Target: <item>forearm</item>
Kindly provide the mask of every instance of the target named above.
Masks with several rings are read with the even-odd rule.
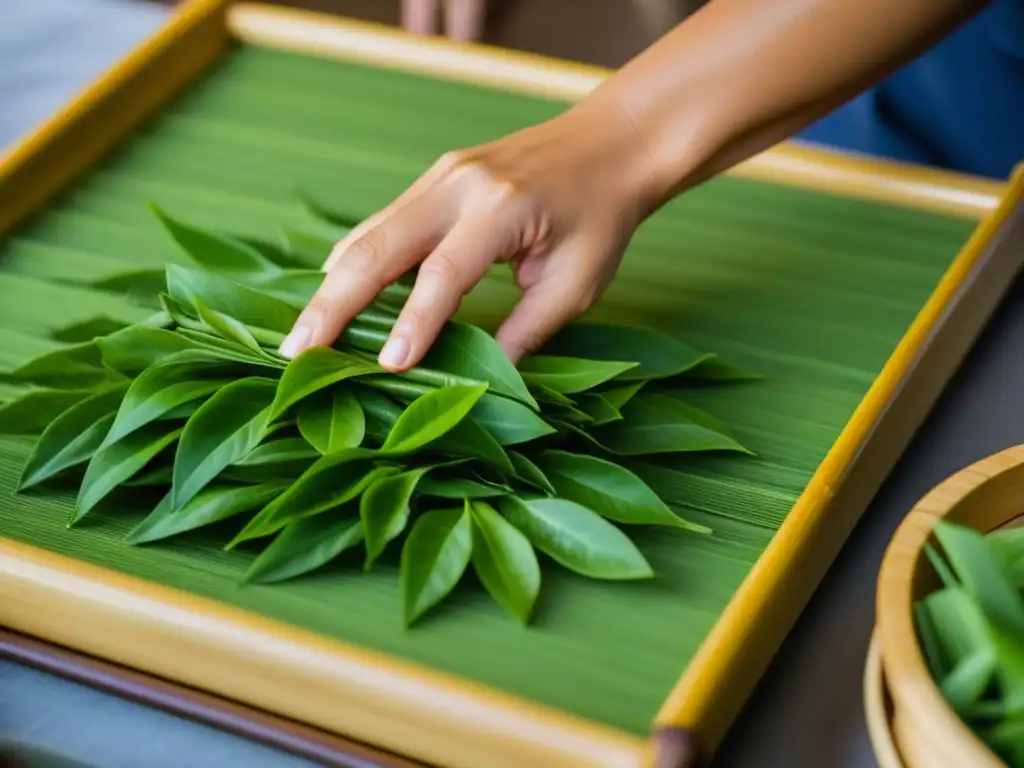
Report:
[[[621,108],[633,125],[644,148],[646,203],[653,209],[678,192],[699,183],[802,129],[922,52],[987,4],[984,0],[713,0],[602,84],[589,99]]]

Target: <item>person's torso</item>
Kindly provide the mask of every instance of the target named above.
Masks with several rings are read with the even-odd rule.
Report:
[[[998,0],[934,48],[890,77],[879,89],[879,106],[898,127],[926,146],[943,164],[956,169],[1000,177],[1007,176],[1015,164],[1024,159],[1024,0]]]

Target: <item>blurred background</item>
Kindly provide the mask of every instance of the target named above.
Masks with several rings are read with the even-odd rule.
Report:
[[[556,57],[612,67],[622,65],[703,4],[706,0],[489,0],[487,24],[482,42]],[[271,0],[277,4],[302,8],[394,25],[400,24],[401,0]],[[175,0],[152,0],[174,5]]]

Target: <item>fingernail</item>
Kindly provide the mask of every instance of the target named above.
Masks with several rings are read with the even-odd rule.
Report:
[[[284,340],[279,348],[279,354],[284,357],[290,359],[295,357],[308,347],[311,336],[311,330],[305,325],[295,327]]]
[[[400,367],[404,365],[409,356],[410,350],[409,342],[403,337],[391,338],[387,341],[380,354],[378,359],[380,364],[385,367],[394,368]]]

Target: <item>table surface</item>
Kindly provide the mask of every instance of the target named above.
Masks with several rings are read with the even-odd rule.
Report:
[[[885,546],[902,517],[923,493],[957,469],[1019,441],[1024,427],[1024,283],[1017,284],[849,540],[715,759],[713,768],[823,768],[876,768],[865,728],[862,697],[862,672],[872,626],[875,580]],[[252,768],[312,768],[310,762],[159,711],[153,710],[11,662],[0,661],[0,740],[11,739],[32,745],[92,768],[179,768],[184,754],[192,768],[237,765]],[[0,0],[0,148],[48,115],[162,20],[165,8],[125,0]]]

